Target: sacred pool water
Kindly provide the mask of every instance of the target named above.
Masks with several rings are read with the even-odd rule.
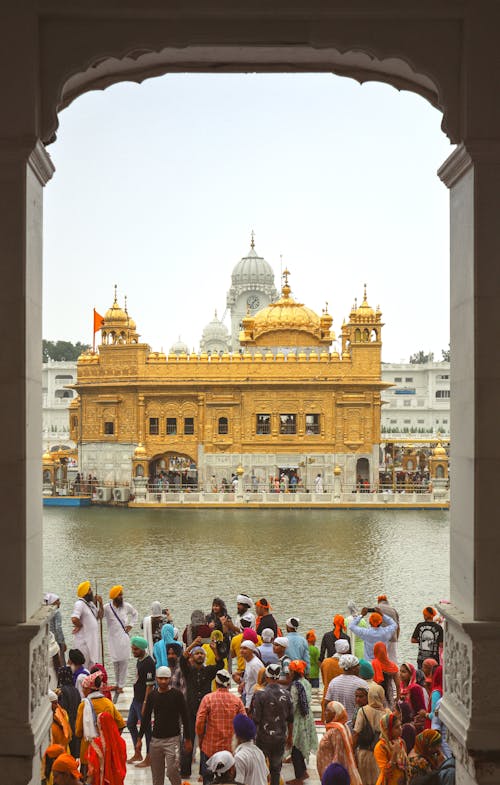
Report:
[[[346,602],[352,598],[360,607],[375,605],[377,593],[385,592],[398,610],[402,621],[400,657],[415,660],[417,648],[408,641],[424,606],[449,596],[449,513],[436,511],[328,510],[154,510],[93,507],[89,509],[65,508],[44,509],[44,590],[59,593],[67,641],[71,641],[69,618],[78,582],[89,578],[106,599],[111,585],[123,583],[126,597],[138,610],[141,618],[150,612],[151,601],[158,600],[172,612],[176,626],[183,630],[193,608],[209,611],[213,597],[218,595],[227,601],[229,612],[234,612],[235,598],[239,592],[268,597],[281,627],[291,614],[300,617],[302,634],[314,627],[319,638],[329,628],[334,612],[348,613]]]

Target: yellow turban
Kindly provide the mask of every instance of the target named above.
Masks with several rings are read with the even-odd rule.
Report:
[[[119,594],[123,592],[123,586],[119,585],[115,585],[110,589],[109,594],[109,598],[111,599],[115,599]]]
[[[80,599],[81,598],[85,597],[87,593],[91,590],[91,584],[89,581],[85,581],[81,583],[80,583],[77,589],[77,595]]]

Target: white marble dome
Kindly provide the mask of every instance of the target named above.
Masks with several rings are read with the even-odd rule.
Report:
[[[217,311],[215,311],[214,317],[206,326],[203,331],[202,338],[204,341],[219,340],[227,341],[229,336],[228,330],[224,323],[217,317]]]
[[[201,351],[223,352],[228,350],[229,346],[229,332],[226,326],[217,316],[217,311],[215,311],[214,317],[206,326],[203,331],[200,344]]]
[[[189,355],[189,348],[186,343],[183,342],[179,336],[178,340],[170,347],[169,352],[171,354],[175,354],[179,355],[184,353]]]
[[[274,286],[274,273],[270,264],[264,258],[259,256],[252,245],[248,254],[239,261],[234,268],[231,276],[233,286],[241,286],[246,288],[256,284],[266,284]]]

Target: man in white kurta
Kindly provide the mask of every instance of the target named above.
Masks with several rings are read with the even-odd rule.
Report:
[[[71,618],[73,624],[74,648],[79,649],[85,658],[85,667],[89,669],[100,660],[100,645],[99,622],[103,614],[102,601],[100,597],[94,595],[89,581],[84,581],[78,587],[77,594],[78,598],[75,603]]]
[[[116,688],[121,692],[126,683],[128,667],[131,651],[129,632],[138,622],[138,611],[129,603],[123,600],[123,588],[120,584],[111,588],[109,595],[111,601],[104,606],[104,615],[107,624],[108,636],[109,655],[114,667]]]

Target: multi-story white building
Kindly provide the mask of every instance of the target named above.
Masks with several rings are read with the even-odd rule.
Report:
[[[431,362],[423,364],[395,363],[382,363],[382,380],[395,385],[382,393],[383,404],[381,416],[381,432],[382,438],[388,434],[413,434],[423,436],[441,434],[449,437],[450,431],[450,362]]]
[[[73,383],[76,379],[76,361],[56,361],[51,360],[43,363],[42,374],[43,414],[43,449],[49,451],[57,445],[65,447],[75,447],[74,443],[69,438],[69,426],[68,407],[75,394],[73,390],[68,390],[65,386]]]

